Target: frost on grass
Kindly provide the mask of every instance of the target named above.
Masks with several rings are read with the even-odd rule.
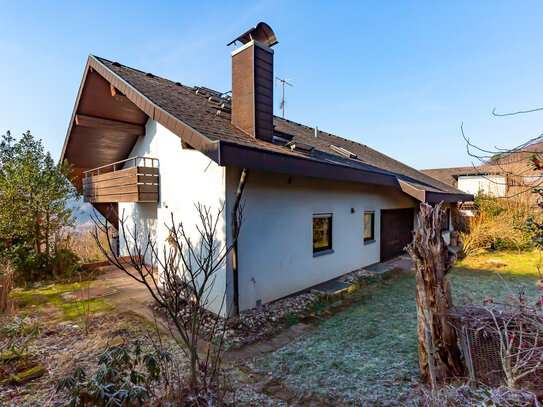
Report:
[[[289,387],[307,396],[317,397],[329,402],[343,403],[351,405],[385,405],[395,402],[413,386],[417,386],[420,379],[417,362],[415,286],[414,276],[410,275],[401,277],[388,285],[366,287],[368,296],[363,303],[331,318],[323,323],[314,331],[260,361],[260,368],[271,371]]]
[[[405,404],[421,390],[421,378],[418,368],[416,321],[415,276],[403,275],[392,281],[367,286],[361,291],[365,297],[362,302],[322,323],[312,332],[262,359],[258,363],[259,368],[273,373],[276,378],[303,395],[316,397],[335,405],[388,405],[393,406]],[[524,262],[515,269],[509,266],[500,269],[501,278],[491,269],[467,267],[461,262],[449,276],[455,305],[474,302],[482,302],[491,295],[495,298],[507,298],[509,287],[514,289],[532,287],[538,282],[535,266]]]

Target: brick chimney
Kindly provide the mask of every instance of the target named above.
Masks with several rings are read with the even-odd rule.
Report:
[[[244,44],[231,53],[232,59],[232,124],[255,138],[271,142],[273,138],[273,86],[274,82],[273,69],[273,56],[274,52],[270,47],[278,43],[272,29],[265,23],[261,22],[256,26],[229,43],[239,42]]]

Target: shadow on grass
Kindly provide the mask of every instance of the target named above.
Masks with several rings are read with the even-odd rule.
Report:
[[[415,284],[414,274],[410,273],[364,287],[360,291],[360,302],[322,322],[315,330],[295,341],[286,347],[267,356],[258,362],[259,368],[274,372],[277,378],[301,395],[316,397],[324,401],[348,405],[378,405],[395,400],[412,384],[412,379],[418,380],[416,323]]]

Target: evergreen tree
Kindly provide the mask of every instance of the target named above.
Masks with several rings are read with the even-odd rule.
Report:
[[[55,163],[49,152],[45,152],[41,140],[36,140],[28,130],[19,141],[14,139],[8,131],[0,143],[0,257],[16,257],[19,263],[26,261],[30,257],[38,261],[32,263],[47,269],[54,254],[51,250],[51,242],[55,233],[65,226],[74,226],[73,209],[68,202],[79,195],[69,180],[69,166],[65,163]]]

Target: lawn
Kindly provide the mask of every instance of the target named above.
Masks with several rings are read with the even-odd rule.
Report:
[[[311,395],[333,405],[397,405],[408,397],[413,388],[417,387],[421,378],[417,364],[416,311],[415,302],[415,279],[413,273],[403,273],[390,280],[368,286],[357,293],[360,301],[345,311],[332,317],[321,324],[312,332],[260,360],[258,367],[271,372],[288,387],[307,396]],[[534,252],[519,255],[507,253],[487,254],[459,262],[449,276],[455,305],[471,301],[482,303],[487,297],[507,299],[511,291],[518,292],[519,286],[535,298],[539,293],[537,289],[539,280],[536,264],[539,260],[538,254]]]
[[[489,298],[499,301],[507,301],[510,295],[517,296],[520,290],[524,290],[526,299],[535,301],[539,293],[538,288],[541,284],[538,270],[539,258],[539,251],[535,251],[521,254],[502,252],[485,254],[459,261],[449,279],[452,285],[455,303],[476,302],[480,303]]]

